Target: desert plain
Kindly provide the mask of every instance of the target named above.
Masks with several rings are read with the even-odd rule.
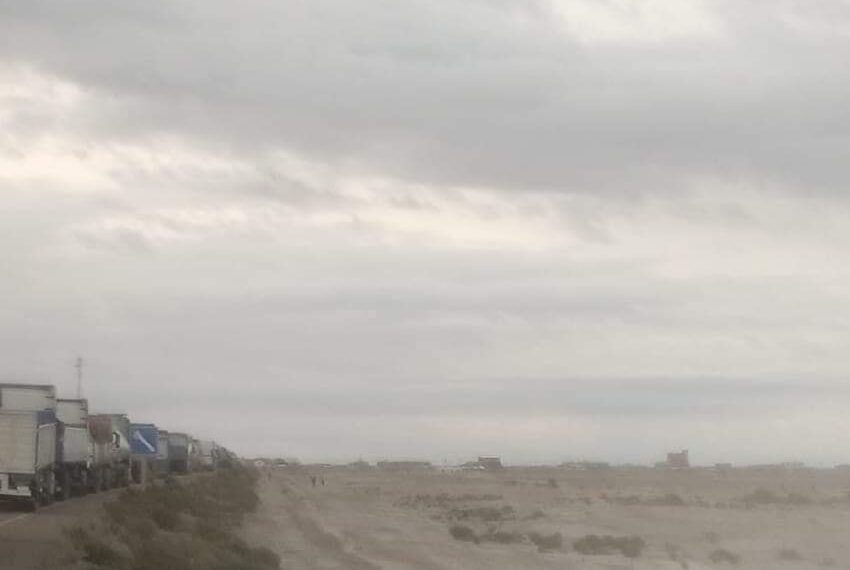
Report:
[[[638,569],[690,569],[721,568],[760,569],[850,568],[850,470],[793,468],[692,469],[618,468],[581,470],[552,467],[507,468],[495,471],[462,471],[420,470],[393,472],[370,469],[298,466],[263,470],[259,491],[262,507],[248,519],[244,532],[246,540],[273,548],[281,557],[281,567],[294,570],[375,569],[395,570]]]

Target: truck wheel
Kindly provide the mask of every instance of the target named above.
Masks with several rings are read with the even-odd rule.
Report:
[[[66,500],[70,499],[71,495],[71,476],[70,471],[66,469],[62,471],[61,480],[61,489],[60,500]]]
[[[53,472],[51,471],[45,478],[43,490],[42,495],[44,500],[43,503],[45,505],[49,505],[53,503],[55,499],[56,490],[55,477]]]
[[[31,480],[29,485],[30,497],[26,505],[31,512],[35,512],[39,509],[41,500],[40,493],[40,475],[36,474],[33,480]]]
[[[80,468],[77,473],[77,478],[78,482],[77,493],[80,496],[84,496],[89,493],[89,488],[88,469]]]

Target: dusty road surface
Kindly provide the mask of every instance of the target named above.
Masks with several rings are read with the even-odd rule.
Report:
[[[312,487],[309,472],[302,468],[264,474],[259,488],[263,507],[248,519],[244,532],[249,540],[269,546],[282,556],[282,568],[297,570],[372,569],[396,570],[632,569],[705,569],[710,568],[769,569],[850,568],[850,474],[838,470],[744,471],[723,474],[708,469],[666,473],[656,470],[573,472],[561,469],[506,469],[499,473],[386,473],[330,469],[321,471],[328,484]],[[637,556],[630,556],[618,546],[590,549],[578,541],[590,534],[639,538],[643,545]],[[468,529],[459,535],[479,542],[458,540],[449,531],[454,526]],[[561,544],[545,542],[557,532],[561,537]]]
[[[121,491],[116,490],[74,499],[64,502],[57,502],[34,513],[27,512],[17,505],[9,504],[0,504],[0,570],[48,570],[62,566],[62,559],[67,553],[67,545],[63,539],[63,529],[79,523],[89,517],[96,516],[101,505]]]

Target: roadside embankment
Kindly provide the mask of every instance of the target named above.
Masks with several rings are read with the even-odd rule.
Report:
[[[66,536],[74,551],[67,569],[152,570],[278,570],[279,557],[267,548],[251,546],[237,534],[246,514],[256,511],[259,501],[255,489],[257,475],[253,471],[238,467],[182,479],[167,479],[163,483],[140,490],[132,489],[123,492],[113,501],[104,505],[102,516],[90,522],[67,529]]]

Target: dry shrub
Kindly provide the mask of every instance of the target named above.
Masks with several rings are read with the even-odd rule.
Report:
[[[813,500],[808,496],[798,493],[790,493],[784,496],[763,488],[758,488],[751,493],[742,497],[741,500],[746,506],[751,508],[755,506],[766,505],[779,505],[802,506],[813,504]]]
[[[759,488],[741,498],[743,502],[748,505],[763,505],[776,504],[782,502],[781,496],[774,492],[763,488]]]
[[[640,505],[647,506],[684,506],[688,503],[679,495],[674,493],[669,493],[661,496],[650,498],[643,498],[637,495],[617,496],[610,496],[603,494],[600,498],[610,503],[623,506],[636,506]]]
[[[475,532],[472,528],[465,525],[455,524],[449,528],[449,532],[454,539],[460,541],[478,543],[479,539]]]
[[[809,505],[813,502],[811,498],[805,495],[798,493],[789,493],[786,499],[785,498],[785,503],[790,505],[797,506]]]
[[[523,521],[528,521],[541,519],[547,516],[544,511],[538,509],[523,517],[522,518]]]
[[[741,556],[726,549],[722,548],[719,548],[712,551],[709,555],[710,561],[715,564],[726,563],[733,565],[739,564],[741,560]]]
[[[501,507],[486,506],[457,508],[451,510],[448,514],[449,518],[453,520],[478,520],[484,522],[497,522],[507,520],[515,519],[515,509],[507,504]]]
[[[593,535],[587,535],[573,542],[573,547],[578,553],[589,555],[606,555],[619,553],[629,558],[636,558],[640,556],[646,545],[645,541],[641,538],[637,536],[622,536],[618,537],[607,535],[603,536]]]
[[[479,538],[483,541],[494,542],[502,544],[515,544],[524,542],[524,534],[515,531],[491,530]]]
[[[780,550],[777,555],[777,559],[784,561],[798,561],[803,560],[803,556],[797,551],[798,550],[785,548]]]
[[[468,493],[457,495],[453,495],[446,493],[433,494],[425,494],[409,495],[401,498],[393,504],[397,506],[412,508],[427,507],[425,508],[440,507],[447,508],[454,503],[463,502],[490,501],[502,500],[503,496],[498,494],[478,494]]]
[[[679,561],[681,557],[681,550],[679,546],[669,542],[665,543],[665,550],[667,553],[670,560],[675,561]]]
[[[550,535],[546,535],[535,532],[532,532],[527,535],[530,541],[537,547],[539,551],[548,551],[560,549],[563,543],[563,537],[558,531]]]
[[[658,506],[685,506],[686,504],[685,500],[677,494],[673,493],[669,493],[661,497],[657,497],[648,501],[647,504]]]

